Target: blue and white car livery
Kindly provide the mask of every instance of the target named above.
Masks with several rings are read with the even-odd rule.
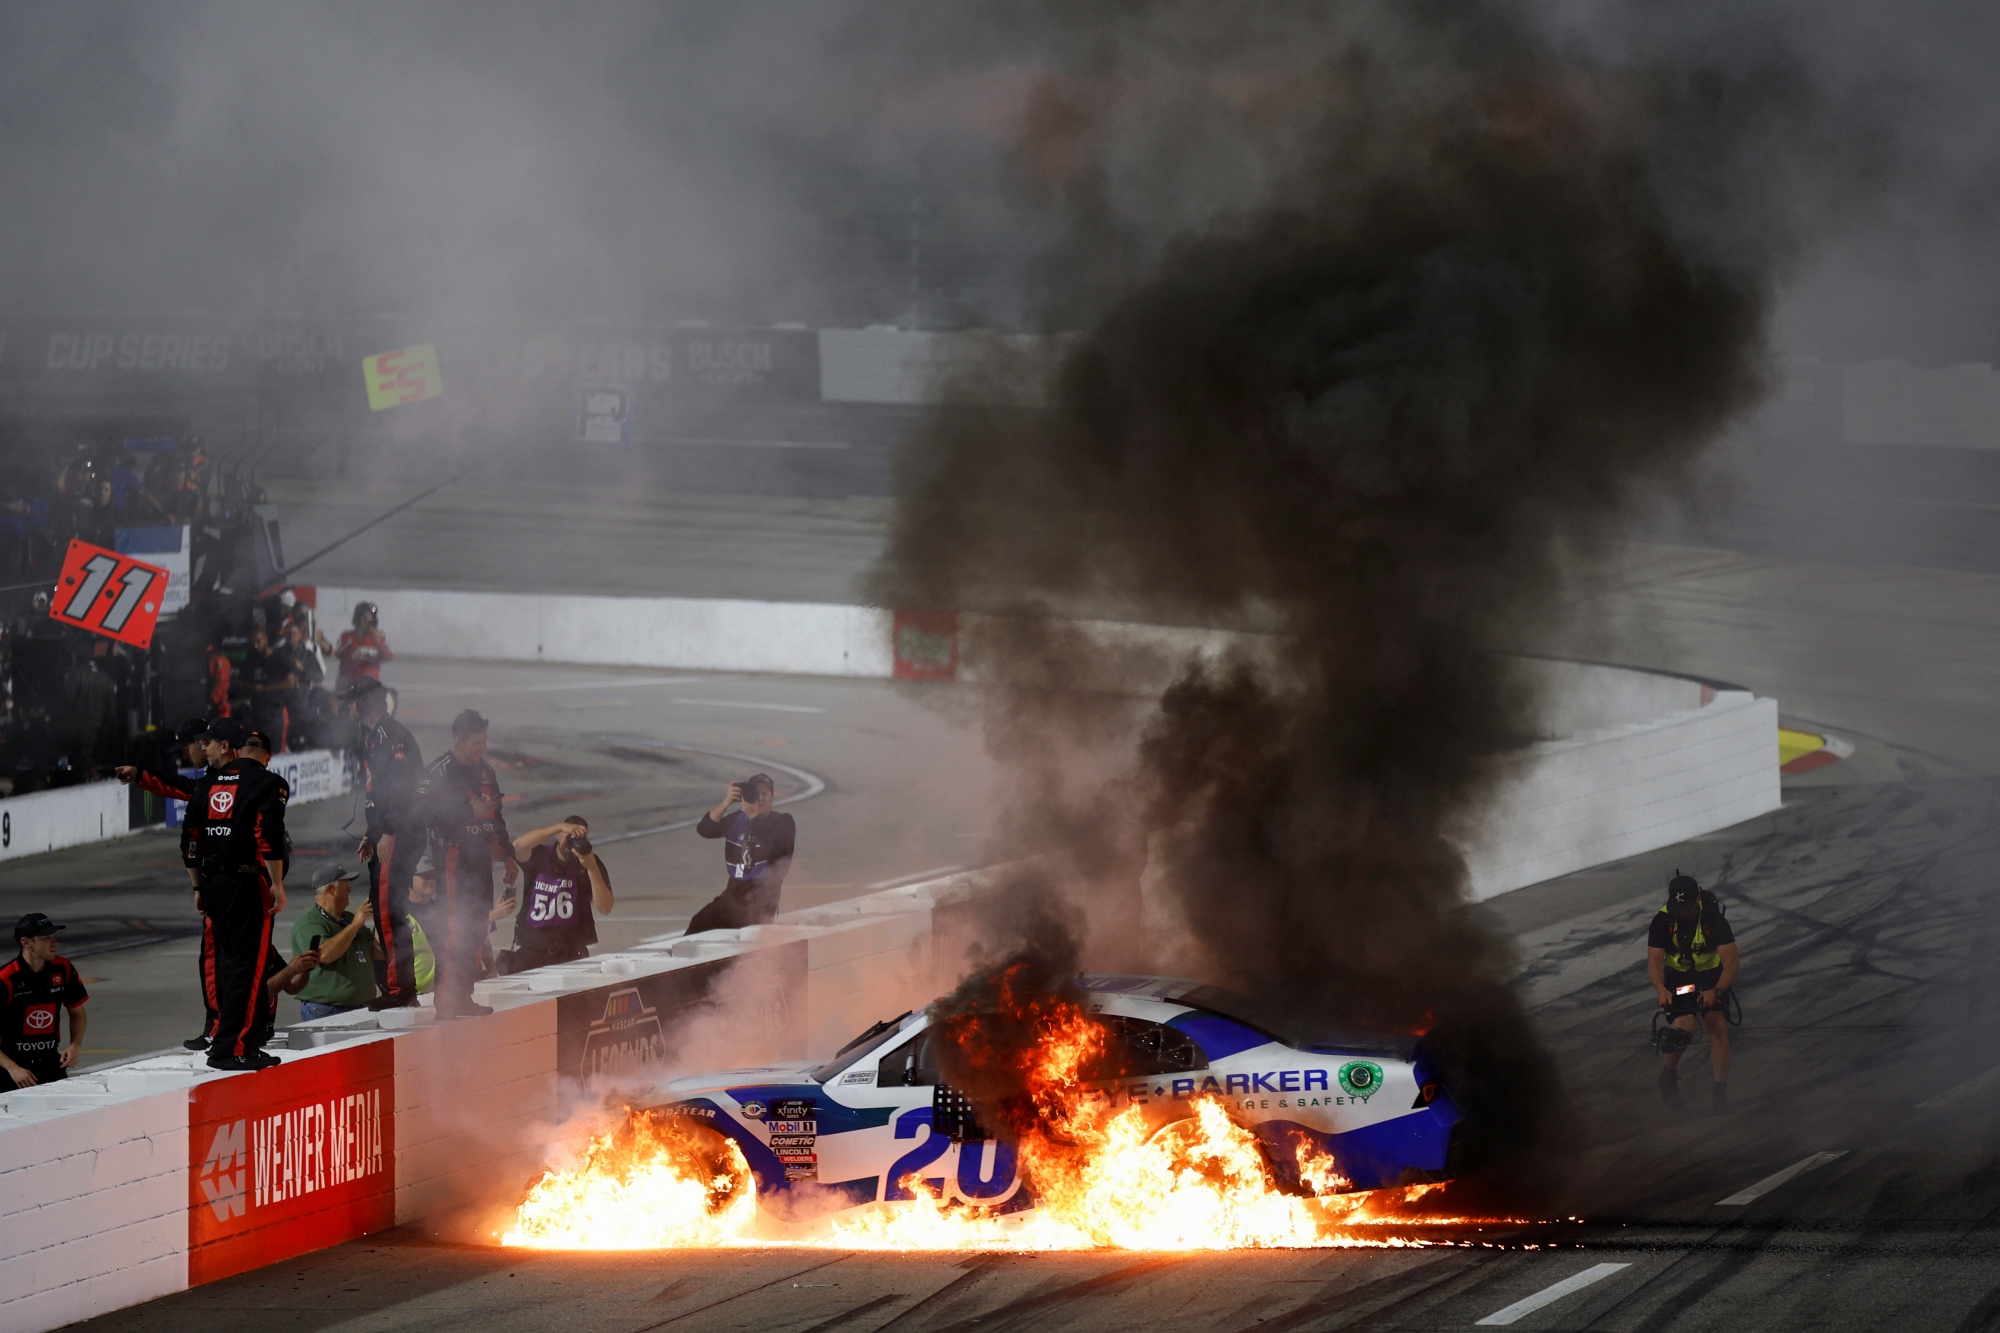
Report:
[[[1191,1116],[1196,1098],[1212,1095],[1261,1140],[1280,1184],[1295,1184],[1296,1147],[1304,1140],[1332,1155],[1351,1191],[1442,1180],[1455,1171],[1453,1144],[1461,1118],[1419,1038],[1296,1030],[1241,995],[1189,981],[1135,976],[1081,977],[1091,1012],[1110,1028],[1128,1076],[1094,1086],[1116,1108],[1135,1104],[1162,1126]],[[949,1200],[1013,1211],[1033,1206],[1009,1142],[951,1135],[950,1089],[941,1088],[929,1046],[930,1018],[920,1011],[874,1026],[830,1060],[676,1079],[662,1086],[643,1108],[696,1121],[737,1142],[756,1178],[761,1203],[784,1211],[786,1198],[810,1193],[813,1211],[910,1199],[905,1180],[914,1177]]]

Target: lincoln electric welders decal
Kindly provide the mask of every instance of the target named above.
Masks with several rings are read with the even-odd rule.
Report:
[[[557,998],[557,1068],[565,1079],[565,1097],[588,1080],[662,1074],[701,1022],[715,1023],[714,1039],[729,1048],[736,1063],[806,1058],[804,1014],[806,945],[800,940],[737,958],[695,963],[657,974],[630,978],[592,990]]]
[[[771,1103],[765,1123],[769,1136],[769,1147],[784,1167],[787,1181],[817,1181],[816,1135],[816,1098],[780,1099]]]

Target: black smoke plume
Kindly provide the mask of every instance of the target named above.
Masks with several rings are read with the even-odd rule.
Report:
[[[1081,329],[1061,358],[1044,410],[981,410],[1001,393],[974,373],[904,452],[896,524],[877,590],[895,605],[993,612],[1018,626],[1050,613],[1262,630],[1269,649],[1187,662],[1148,713],[1083,688],[1106,645],[1079,631],[997,634],[967,646],[989,683],[991,745],[1022,774],[1013,816],[1030,849],[1073,853],[1084,897],[1138,880],[1104,848],[1135,848],[1180,919],[1150,944],[1184,966],[1338,1024],[1436,1031],[1489,1155],[1521,1165],[1550,1148],[1561,1120],[1559,1080],[1511,989],[1509,947],[1464,910],[1465,868],[1451,835],[1476,815],[1502,757],[1535,736],[1534,695],[1505,655],[1555,614],[1565,568],[1590,557],[1647,487],[1672,479],[1761,391],[1767,302],[1787,245],[1775,203],[1747,166],[1801,110],[1781,68],[1712,76],[1678,68],[1600,68],[1560,53],[1503,6],[1089,5],[1029,100],[1015,162],[1024,179],[1069,225],[1050,263],[1050,310]],[[1065,781],[1086,720],[1131,742],[1111,771]]]

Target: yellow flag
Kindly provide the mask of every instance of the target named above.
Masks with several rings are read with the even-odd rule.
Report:
[[[442,384],[436,351],[433,344],[426,343],[362,358],[364,375],[371,410],[377,411],[441,396]]]

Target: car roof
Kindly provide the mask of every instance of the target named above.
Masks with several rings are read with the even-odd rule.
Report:
[[[1181,1010],[1195,1009],[1218,1015],[1301,1051],[1371,1054],[1406,1059],[1419,1038],[1419,1034],[1361,1029],[1332,1022],[1258,997],[1184,978],[1123,974],[1090,974],[1078,978],[1084,989],[1094,994],[1167,1003]]]

